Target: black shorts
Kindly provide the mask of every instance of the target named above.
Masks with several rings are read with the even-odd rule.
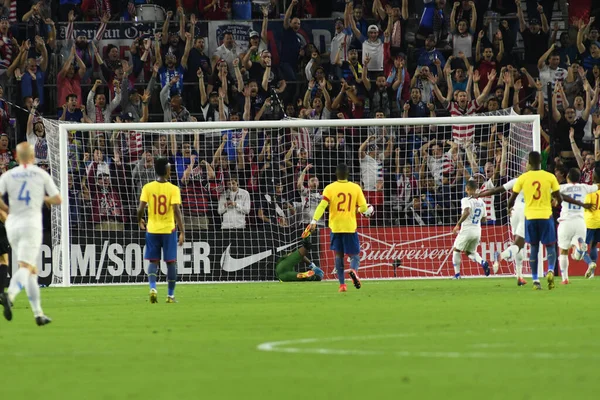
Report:
[[[0,255],[7,254],[10,252],[10,245],[8,240],[6,231],[5,226],[4,224],[0,222]]]

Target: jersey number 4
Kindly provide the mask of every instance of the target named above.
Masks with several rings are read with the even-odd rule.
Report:
[[[31,199],[29,190],[25,190],[27,182],[23,182],[23,183],[20,189],[19,194],[17,199],[20,201],[24,201],[26,204],[28,206]]]
[[[154,212],[154,214],[163,215],[167,214],[167,198],[165,195],[161,195],[157,196],[153,194]]]

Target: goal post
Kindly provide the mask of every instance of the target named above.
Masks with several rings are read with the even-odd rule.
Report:
[[[361,263],[367,278],[410,277],[448,277],[448,246],[451,242],[450,229],[466,176],[485,181],[485,162],[494,164],[494,149],[486,148],[486,156],[478,143],[452,147],[452,131],[455,126],[473,126],[483,140],[487,131],[496,136],[495,147],[503,136],[507,142],[506,169],[501,179],[517,177],[524,170],[523,155],[532,150],[541,150],[539,115],[515,115],[505,109],[503,114],[460,117],[336,120],[229,121],[220,122],[76,124],[45,121],[49,147],[51,172],[63,195],[63,204],[52,215],[52,284],[59,285],[102,283],[144,283],[147,268],[143,260],[143,235],[139,230],[132,212],[139,200],[135,189],[139,183],[130,175],[137,164],[123,159],[132,155],[132,143],[138,143],[143,152],[161,153],[158,137],[164,136],[169,148],[167,156],[181,162],[183,146],[190,145],[197,162],[206,161],[214,171],[197,167],[190,173],[199,179],[184,198],[195,204],[191,209],[184,204],[184,215],[190,217],[195,227],[186,232],[186,243],[180,253],[178,280],[189,281],[275,280],[274,261],[278,256],[296,248],[314,197],[330,182],[333,160],[323,148],[331,142],[344,145],[344,159],[352,168],[352,179],[358,183],[374,172],[375,186],[369,188],[368,200],[377,202],[376,216],[369,221],[359,216],[359,232],[364,252]],[[107,186],[121,190],[120,206],[124,214],[122,222],[103,224],[97,216],[87,180],[105,176],[101,168],[106,168]],[[230,193],[238,193],[228,186],[228,180],[237,180],[239,187],[249,193],[252,198],[244,229],[225,227],[229,208],[221,214],[218,203]],[[448,160],[450,172],[443,171],[443,183],[435,182],[431,163],[421,158],[424,146],[429,140],[439,144],[443,151],[454,151],[453,159]],[[324,228],[312,238],[314,247],[309,258],[329,269],[332,263],[327,241],[328,230]],[[495,225],[485,226],[484,235],[493,235],[492,250],[509,241],[510,230],[504,217],[499,216]],[[420,210],[398,207],[401,179],[407,182],[417,176],[413,204],[420,203]],[[97,136],[104,137],[108,156],[119,146],[112,141],[119,140],[120,161],[93,161]],[[466,258],[463,262],[464,275],[481,276],[481,270]],[[424,203],[430,191],[435,198],[435,209],[425,218]],[[306,173],[305,192],[298,186],[299,176],[307,164],[316,164]],[[249,186],[255,174],[262,174],[267,171],[255,188]],[[116,164],[124,164],[122,177],[115,177]],[[195,218],[195,212],[206,213],[208,222]],[[318,177],[318,188],[311,188],[308,180]],[[180,184],[181,172],[178,168],[172,182]],[[505,265],[500,272],[510,276],[512,267]],[[78,145],[80,154],[74,162],[73,150]],[[424,263],[417,261],[419,255],[431,257]],[[396,174],[401,165],[411,172]],[[73,170],[72,161],[81,166],[76,174]],[[220,145],[222,161],[215,159]],[[72,209],[84,203],[76,215]],[[394,154],[388,153],[389,138]],[[379,263],[370,259],[385,257]],[[136,162],[143,163],[141,152]],[[333,278],[328,269],[325,278]],[[434,263],[443,261],[438,270]],[[277,191],[262,181],[278,187]],[[490,255],[490,246],[483,251]],[[303,160],[302,152],[309,153]]]

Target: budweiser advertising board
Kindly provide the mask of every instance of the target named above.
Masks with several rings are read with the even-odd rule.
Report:
[[[361,246],[360,258],[361,276],[367,278],[449,277],[453,275],[452,256],[452,248],[455,236],[452,232],[452,226],[437,226],[433,227],[397,227],[367,228],[359,229],[359,238]],[[506,226],[483,226],[482,231],[482,240],[478,251],[483,258],[491,262],[495,251],[502,251],[511,240],[508,234]],[[327,228],[320,232],[321,248],[320,263],[328,279],[335,279],[334,270],[334,253],[329,250],[330,232]],[[483,271],[476,263],[463,256],[461,271],[462,276],[482,275]],[[583,262],[570,259],[569,274],[575,276],[584,274],[587,268]],[[512,263],[502,262],[498,274],[503,275],[514,275],[514,267]],[[526,260],[524,273],[529,273],[528,263]],[[350,268],[348,262],[345,268]]]

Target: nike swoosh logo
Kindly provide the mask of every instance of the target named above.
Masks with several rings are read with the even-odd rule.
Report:
[[[272,250],[269,250],[259,253],[241,258],[233,258],[230,251],[231,243],[226,249],[222,255],[220,262],[221,268],[226,272],[235,272],[241,270],[262,260],[269,257],[273,254]],[[278,252],[294,246],[297,242],[279,247],[275,250]]]

